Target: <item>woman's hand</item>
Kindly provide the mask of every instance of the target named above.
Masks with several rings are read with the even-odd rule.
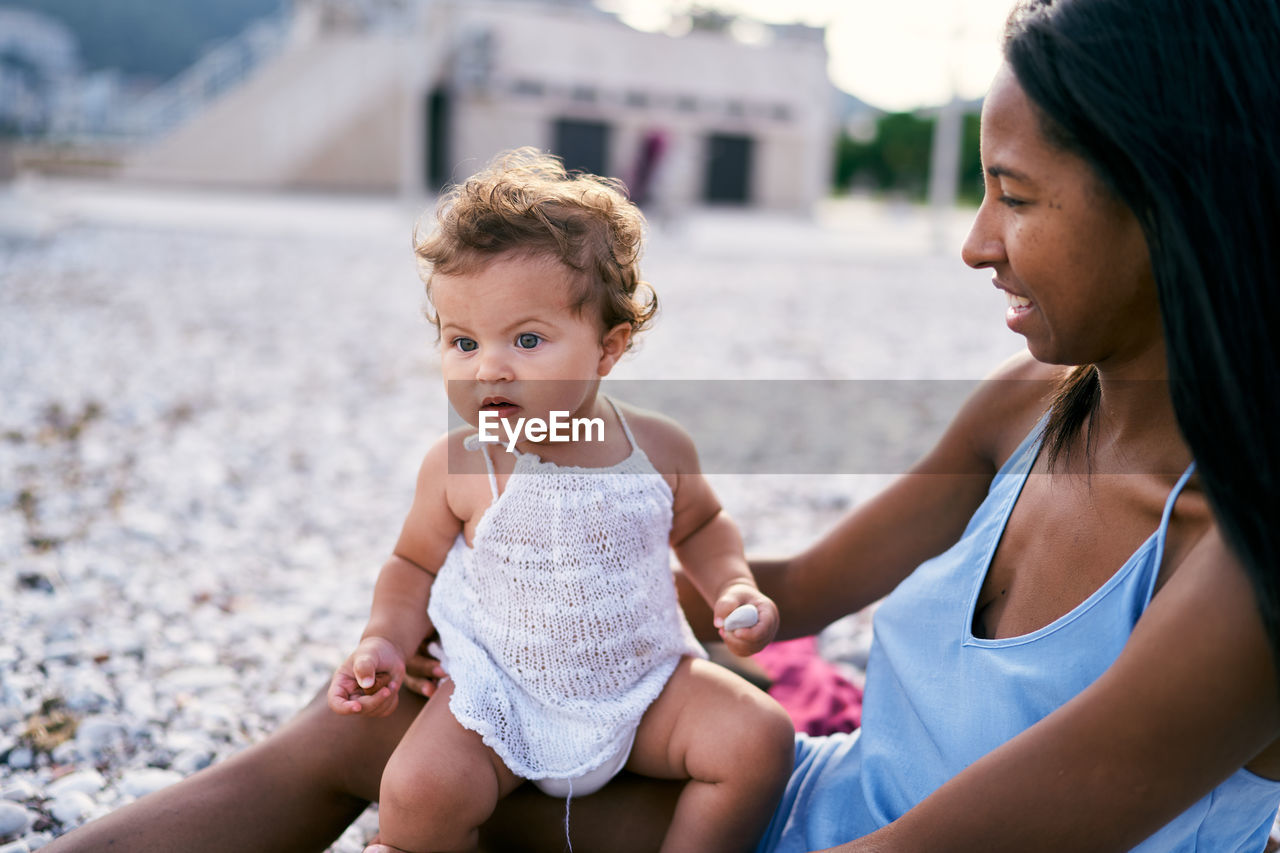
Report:
[[[375,717],[389,716],[397,707],[400,684],[405,680],[406,667],[402,653],[392,642],[381,637],[365,637],[352,654],[335,671],[327,694],[329,707],[338,714],[363,714]]]
[[[439,658],[440,650],[434,635],[424,639],[406,663],[404,686],[413,692],[430,698],[436,691],[439,682],[446,674]]]
[[[739,656],[744,657],[757,653],[772,641],[778,630],[779,622],[778,610],[773,601],[763,594],[749,582],[739,580],[731,583],[720,592],[713,609],[714,617],[713,622],[730,651]],[[726,632],[724,628],[725,621],[729,614],[743,605],[752,605],[757,609],[758,621],[753,625]]]

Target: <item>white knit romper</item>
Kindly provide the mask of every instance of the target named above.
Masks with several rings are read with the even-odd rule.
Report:
[[[449,708],[463,726],[478,733],[516,775],[529,779],[570,779],[583,775],[628,749],[641,716],[659,694],[683,655],[705,657],[678,604],[668,557],[673,495],[617,412],[632,451],[626,459],[608,468],[563,467],[520,451],[505,490],[499,495],[491,459],[483,446],[493,501],[475,528],[473,547],[459,534],[432,587],[428,615],[440,635],[445,666],[455,685]],[[471,435],[467,448],[478,447]]]

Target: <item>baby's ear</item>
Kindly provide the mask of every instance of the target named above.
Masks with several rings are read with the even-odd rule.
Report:
[[[597,371],[600,377],[607,376],[613,367],[625,352],[632,333],[632,326],[628,323],[621,323],[609,330],[602,336],[601,343],[602,351]]]

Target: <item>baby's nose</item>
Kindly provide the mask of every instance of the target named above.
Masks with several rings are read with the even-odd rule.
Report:
[[[501,351],[495,352],[491,350],[482,354],[476,365],[476,380],[483,382],[508,381],[514,378],[509,358]]]

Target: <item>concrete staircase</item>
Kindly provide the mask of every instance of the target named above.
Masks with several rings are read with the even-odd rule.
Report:
[[[164,136],[140,148],[125,161],[122,176],[134,179],[269,188],[302,187],[324,189],[392,190],[401,185],[405,167],[399,142],[406,131],[407,94],[412,76],[411,39],[384,33],[322,33],[293,41],[240,84],[217,97]]]

